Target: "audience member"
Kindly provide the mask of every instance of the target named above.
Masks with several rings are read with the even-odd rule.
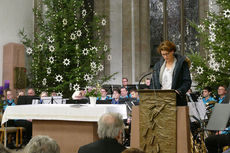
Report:
[[[101,93],[101,97],[97,97],[97,100],[106,100],[113,99],[111,97],[107,96],[107,90],[105,88],[101,88],[100,93]]]
[[[125,87],[121,87],[120,93],[121,92],[120,98],[129,98],[127,89]]]
[[[113,91],[112,102],[110,103],[115,104],[119,104],[120,94],[120,90],[115,88]]]
[[[217,100],[218,103],[222,103],[222,102],[224,99],[227,92],[227,87],[223,85],[220,85],[218,88],[218,96],[219,96]]]
[[[117,113],[107,113],[103,115],[102,115],[99,120],[98,123],[98,129],[97,131],[99,138],[97,141],[83,146],[79,148],[78,153],[120,153],[124,150],[127,149],[117,141],[121,138],[122,132],[124,128],[123,120],[121,115]]]
[[[141,149],[135,148],[127,148],[129,149],[125,149],[122,153],[144,153],[146,152],[139,150]]]
[[[35,90],[33,88],[29,88],[27,92],[27,95],[30,96],[35,96]]]
[[[204,103],[205,104],[211,101],[216,101],[211,95],[211,88],[210,87],[206,87],[203,89],[202,96],[203,94],[203,99],[202,99]]]
[[[53,139],[47,136],[39,135],[34,137],[33,137],[26,146],[25,149],[25,153],[60,153],[60,149],[56,141]]]
[[[10,153],[10,151],[6,148],[3,146],[4,145],[0,143],[0,153]]]

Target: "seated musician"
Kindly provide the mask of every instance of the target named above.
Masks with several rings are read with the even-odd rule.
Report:
[[[107,96],[107,90],[105,88],[101,88],[100,93],[101,93],[101,97],[97,97],[97,100],[106,100],[113,99],[111,97]]]
[[[139,102],[139,97],[138,93],[136,89],[131,89],[130,92],[131,98],[136,99],[137,102]]]
[[[230,125],[228,125],[228,128],[224,129],[227,131],[221,131],[219,132],[215,135],[209,136],[209,137],[205,139],[205,143],[208,151],[208,153],[222,153],[223,151],[223,147],[228,146],[230,146],[230,134],[229,129],[230,131]]]
[[[206,87],[203,89],[202,96],[203,94],[203,99],[202,99],[205,105],[206,103],[207,105],[207,103],[212,101],[216,101],[211,95],[212,91],[211,93],[211,88],[210,87]]]
[[[224,85],[220,85],[218,88],[218,97],[217,101],[218,103],[222,103],[224,99],[227,92],[227,87]]]
[[[113,91],[112,102],[110,103],[115,104],[119,104],[120,94],[120,90],[115,88]]]

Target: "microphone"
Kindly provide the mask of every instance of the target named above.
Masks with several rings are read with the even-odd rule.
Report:
[[[156,71],[154,69],[152,70],[149,72],[148,72],[141,77],[138,84],[138,88],[140,88],[140,84],[144,77],[145,77],[153,73],[154,72]]]

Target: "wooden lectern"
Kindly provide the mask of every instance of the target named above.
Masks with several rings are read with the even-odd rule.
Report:
[[[190,136],[188,114],[188,109],[186,106],[182,106],[176,107],[176,95],[175,91],[171,90],[139,90],[140,100],[140,106],[134,106],[132,110],[132,116],[131,139],[131,147],[140,148],[146,152],[150,153],[152,152],[175,153],[190,153]]]

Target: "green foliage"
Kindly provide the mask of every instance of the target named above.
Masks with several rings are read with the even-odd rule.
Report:
[[[230,23],[230,3],[225,0],[218,0],[217,3],[220,8],[220,12],[218,13],[213,12],[209,12],[207,17],[202,21],[200,25],[193,25],[198,32],[201,39],[201,44],[204,48],[204,55],[201,55],[195,51],[189,55],[188,55],[192,62],[191,73],[192,71],[192,78],[197,82],[197,86],[200,90],[206,86],[209,86],[216,90],[219,85],[228,85],[230,81]]]
[[[72,90],[77,90],[81,87],[86,87],[92,80],[99,79],[105,66],[101,64],[109,54],[108,46],[104,42],[102,36],[102,32],[106,25],[106,17],[97,15],[93,9],[93,1],[77,0],[43,0],[42,2],[44,6],[42,10],[41,8],[34,9],[34,13],[37,23],[37,31],[34,35],[34,40],[29,40],[23,29],[19,33],[22,43],[25,45],[27,54],[32,57],[31,64],[31,74],[28,76],[31,82],[31,86],[35,87],[36,92],[46,91],[50,92],[54,91],[66,97],[70,97],[73,92]]]

